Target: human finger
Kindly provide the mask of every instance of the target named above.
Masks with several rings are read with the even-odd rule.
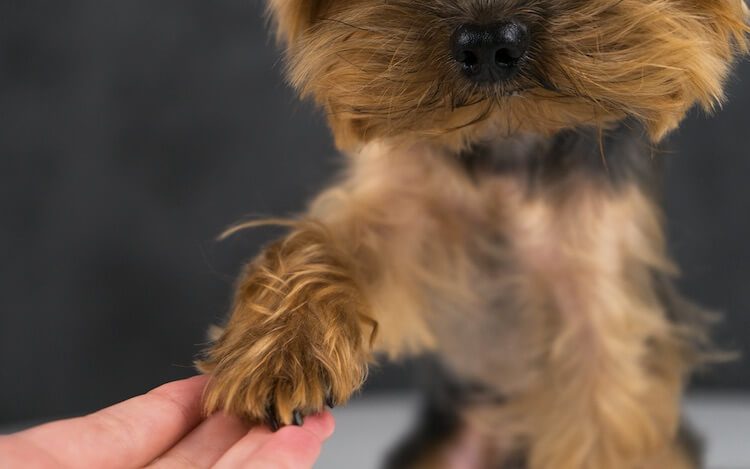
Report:
[[[22,437],[30,441],[40,442],[47,452],[63,463],[89,467],[123,468],[146,465],[171,447],[200,422],[202,416],[201,407],[201,398],[207,379],[201,376],[166,384],[145,394],[107,408],[84,417],[51,423],[23,432]]]
[[[150,467],[154,469],[162,469],[191,467],[196,469],[212,467],[221,457],[228,450],[248,432],[248,427],[238,419],[218,412],[203,422],[189,434],[163,455],[158,458]]]
[[[245,437],[234,445],[215,465],[215,469],[233,469],[241,467],[251,467],[255,469],[272,469],[285,468],[294,469],[312,467],[320,452],[323,442],[333,433],[335,425],[332,415],[328,412],[314,416],[309,417],[302,427],[291,426],[285,427],[277,432],[273,433],[266,429],[254,429]]]

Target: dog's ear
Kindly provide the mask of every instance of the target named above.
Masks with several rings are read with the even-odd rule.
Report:
[[[750,50],[750,10],[744,0],[688,0],[698,5],[698,17],[702,19],[702,29],[694,32],[703,36],[706,60],[702,65],[705,69],[703,73],[713,71],[720,79],[722,86],[728,72],[727,65],[731,65],[737,56],[747,54]],[[722,91],[720,86],[716,93],[716,97],[721,101]],[[708,100],[704,99],[702,103],[705,107],[710,107]],[[696,71],[696,75],[700,75],[700,71]]]
[[[700,11],[705,12],[706,25],[717,48],[725,52],[729,58],[737,52],[748,53],[748,33],[750,33],[750,10],[744,0],[693,0],[698,3]]]
[[[698,103],[709,113],[721,105],[724,100],[724,88],[733,64],[738,56],[747,54],[750,50],[750,11],[744,0],[676,0],[675,5],[683,9],[677,25],[686,30],[686,35],[672,34],[665,36],[663,44],[673,43],[675,54],[685,54],[684,60],[680,62],[681,77],[678,88],[672,95],[664,96],[663,103],[660,107],[664,111],[649,122],[648,128],[653,140],[658,141],[675,128],[694,104]],[[686,36],[693,39],[685,42]]]
[[[293,43],[299,36],[303,32],[313,24],[324,3],[330,3],[330,0],[268,0],[267,7],[268,13],[276,27],[276,36],[279,41],[288,45]]]

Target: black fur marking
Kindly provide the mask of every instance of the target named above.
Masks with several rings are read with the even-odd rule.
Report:
[[[705,451],[705,443],[699,434],[687,423],[683,422],[679,429],[677,437],[679,445],[686,455],[696,468],[700,468],[705,467],[704,455]]]
[[[650,189],[657,189],[661,170],[660,158],[656,157],[657,150],[649,146],[642,128],[632,121],[625,121],[616,128],[601,132],[595,129],[565,130],[550,138],[524,136],[503,140],[477,144],[459,155],[459,159],[468,173],[476,180],[497,175],[515,175],[526,178],[531,189],[552,185],[570,176],[584,173],[588,177],[601,180],[615,188],[625,184],[636,183]]]
[[[446,444],[459,433],[462,425],[458,414],[449,407],[437,405],[429,400],[422,411],[418,424],[411,433],[388,457],[384,465],[384,469],[409,469],[417,466],[419,462],[429,457],[440,448]]]
[[[463,407],[482,405],[503,405],[508,401],[508,397],[479,382],[462,380],[449,376],[446,371],[442,371],[440,383],[437,383],[432,386],[433,400],[448,405]]]
[[[500,469],[526,469],[528,465],[527,462],[527,450],[520,450],[508,457],[503,463]]]
[[[503,405],[508,399],[504,396],[500,395],[480,383],[463,381],[455,378],[440,365],[435,362],[426,362],[422,370],[425,386],[428,391],[427,398],[417,424],[408,437],[389,455],[384,466],[387,469],[407,469],[419,466],[420,462],[432,456],[459,435],[463,426],[460,415],[465,408],[476,405]],[[525,452],[514,453],[500,469],[525,469]]]

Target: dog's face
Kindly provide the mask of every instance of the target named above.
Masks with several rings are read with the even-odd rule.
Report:
[[[433,139],[457,148],[497,132],[507,135],[520,132],[552,133],[563,128],[586,125],[603,126],[627,117],[639,119],[656,141],[673,129],[696,102],[710,109],[722,100],[722,88],[735,54],[747,51],[748,9],[743,0],[269,0],[269,9],[277,25],[279,38],[286,44],[290,80],[304,96],[311,96],[323,107],[340,147],[351,148],[375,138]]]

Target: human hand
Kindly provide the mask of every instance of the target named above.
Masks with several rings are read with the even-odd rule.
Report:
[[[334,420],[329,412],[308,418],[303,427],[286,427],[275,433],[264,427],[248,428],[236,418],[220,414],[203,419],[201,409],[201,396],[208,379],[202,376],[167,384],[152,391],[87,416],[50,423],[15,434],[0,437],[0,466],[46,468],[57,467],[96,468],[130,468],[146,466],[156,468],[205,468],[228,469],[242,467],[257,469],[287,469],[310,468],[318,457],[323,443],[334,431]]]

